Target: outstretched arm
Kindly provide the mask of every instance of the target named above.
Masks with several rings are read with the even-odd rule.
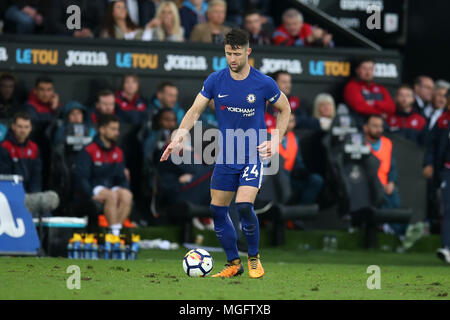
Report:
[[[198,119],[207,106],[210,100],[199,93],[194,101],[193,105],[189,109],[183,118],[183,119],[170,144],[168,145],[160,159],[161,162],[167,160],[172,151],[181,144],[185,135],[191,130],[195,123]]]

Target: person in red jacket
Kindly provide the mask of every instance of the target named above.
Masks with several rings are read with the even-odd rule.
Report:
[[[334,44],[332,40],[332,35],[320,28],[315,26],[314,27],[303,21],[303,16],[298,10],[291,8],[285,11],[282,16],[282,23],[275,31],[272,36],[272,43],[276,45],[285,46],[297,46],[295,47],[303,46],[326,47],[334,47]]]
[[[414,104],[414,93],[412,88],[408,85],[401,85],[398,89],[395,99],[397,108],[396,113],[388,115],[386,122],[391,132],[397,133],[410,140],[418,144],[423,144],[424,132],[427,122],[419,113],[415,111],[413,104]]]
[[[344,101],[351,109],[358,123],[361,125],[364,119],[362,119],[372,115],[379,115],[386,117],[387,115],[395,113],[396,107],[394,102],[389,93],[385,87],[374,82],[374,61],[370,58],[360,58],[355,65],[355,71],[356,77],[351,79],[346,85],[344,89],[343,96]]]

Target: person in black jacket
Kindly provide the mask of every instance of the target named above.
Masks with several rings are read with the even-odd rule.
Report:
[[[116,144],[119,134],[119,121],[116,115],[104,115],[99,119],[98,126],[98,134],[94,137],[94,141],[88,145],[78,154],[74,164],[73,173],[75,185],[75,189],[82,197],[94,200],[104,205],[104,214],[113,234],[119,236],[123,221],[126,221],[131,212],[133,196],[130,190],[129,183],[125,174],[124,156],[122,151]]]
[[[437,249],[437,256],[447,263],[450,263],[450,142],[450,97],[448,97],[447,104],[447,109],[441,116],[432,130],[427,141],[427,148],[424,157],[424,164],[423,175],[428,179],[432,179],[438,185],[440,185],[444,210],[444,215],[441,227],[441,236],[442,248]]]
[[[90,38],[98,36],[105,9],[105,2],[102,0],[51,0],[49,7],[47,9],[47,13],[45,22],[46,24],[46,32],[51,34],[64,35],[80,38]],[[71,30],[66,26],[69,16],[66,11],[68,7],[74,5],[79,6],[81,13],[81,30]]]
[[[28,113],[20,112],[14,115],[11,127],[0,147],[0,174],[15,175],[20,175],[23,179],[23,185],[26,193],[25,204],[29,211],[34,214],[43,213],[47,213],[57,208],[59,204],[59,196],[53,191],[42,192],[42,164],[38,145],[29,139],[32,128],[31,119]]]

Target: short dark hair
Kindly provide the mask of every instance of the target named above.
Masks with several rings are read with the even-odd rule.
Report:
[[[397,92],[401,89],[407,89],[413,91],[413,89],[410,85],[406,84],[402,84],[397,88]]]
[[[98,128],[104,127],[108,126],[111,122],[119,122],[119,118],[116,115],[112,114],[104,114],[99,117],[97,125],[98,125]]]
[[[156,89],[157,92],[163,92],[164,90],[167,86],[172,87],[176,87],[176,86],[173,82],[169,81],[163,81],[159,83]]]
[[[381,115],[377,114],[373,114],[366,116],[365,121],[365,122],[363,123],[368,124],[372,118],[377,118],[382,120],[383,121],[384,121],[383,117]]]
[[[22,119],[27,121],[31,121],[31,118],[29,113],[27,112],[16,112],[13,116],[12,123],[17,123],[15,122],[19,119]]]
[[[45,76],[41,76],[37,78],[35,82],[35,87],[36,87],[41,83],[52,83],[53,85],[53,80],[49,77]]]
[[[128,73],[124,75],[122,79],[122,83],[121,86],[123,87],[124,84],[126,79],[132,77],[130,78],[134,78],[138,83],[139,81],[139,76],[135,73]]]
[[[11,73],[7,72],[0,74],[0,82],[5,80],[9,80],[11,81],[16,82],[16,80],[15,76]]]
[[[224,44],[225,45],[230,45],[232,49],[235,49],[249,45],[249,36],[248,32],[242,29],[234,28],[225,35]]]
[[[245,18],[250,15],[256,14],[261,15],[260,11],[257,9],[255,8],[251,8],[245,11],[243,17],[245,21]]]
[[[431,79],[431,77],[426,75],[420,75],[416,77],[415,76],[413,83],[414,86],[418,85],[422,85],[422,83],[423,79],[427,78]]]
[[[100,90],[97,94],[97,103],[100,99],[100,97],[108,96],[113,95],[114,97],[114,95],[113,91],[112,91],[108,89],[102,89],[104,90]]]
[[[279,76],[283,74],[289,75],[291,74],[287,71],[283,70],[279,70],[277,71],[272,74],[271,75],[272,78],[276,81],[278,80]]]
[[[359,56],[361,57],[357,57],[354,61],[354,67],[355,69],[359,67],[362,64],[366,62],[373,62],[374,64],[374,59],[372,57],[368,56]]]

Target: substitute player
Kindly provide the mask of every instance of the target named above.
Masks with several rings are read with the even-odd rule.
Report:
[[[249,65],[248,58],[252,50],[249,46],[248,34],[240,29],[233,29],[224,37],[225,51],[228,68],[213,73],[207,78],[201,91],[184,117],[177,131],[161,157],[161,161],[167,160],[171,152],[181,148],[184,136],[189,132],[212,98],[214,100],[215,110],[222,139],[219,139],[219,153],[211,180],[211,202],[210,207],[217,236],[226,253],[228,261],[222,271],[212,277],[230,277],[242,274],[244,270],[237,248],[237,235],[228,213],[229,206],[236,192],[235,204],[241,218],[242,229],[248,244],[248,261],[249,275],[252,279],[264,276],[264,270],[260,261],[259,248],[259,225],[253,204],[262,182],[263,170],[263,161],[271,157],[275,152],[287,128],[290,114],[290,107],[286,96],[281,92],[273,79],[263,74]],[[267,101],[280,111],[277,120],[276,134],[272,134],[271,141],[260,141],[259,130],[266,130],[264,115]],[[230,138],[230,132],[235,133]]]

